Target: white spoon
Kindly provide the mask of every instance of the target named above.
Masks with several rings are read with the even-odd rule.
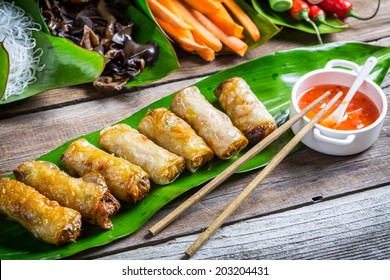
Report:
[[[374,57],[369,57],[363,66],[349,90],[346,96],[342,101],[341,103],[332,114],[327,117],[324,121],[325,122],[334,123],[337,125],[343,120],[345,113],[346,110],[350,102],[357,91],[373,69],[377,63],[377,59]]]

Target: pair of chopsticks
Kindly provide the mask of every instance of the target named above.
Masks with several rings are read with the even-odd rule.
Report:
[[[153,236],[157,234],[166,227],[191,206],[217,187],[235,172],[240,167],[264,149],[284,133],[294,124],[323,100],[330,95],[329,90],[320,97],[261,141],[253,147],[233,164],[226,169],[203,187],[178,207],[149,229],[149,231]],[[271,173],[276,167],[291,151],[313,127],[325,114],[342,95],[342,91],[338,93],[313,119],[298,132],[289,142],[271,161],[247,186],[239,195],[223,212],[198,238],[185,252],[187,256],[191,257],[210,237],[223,223],[239,206],[251,193],[265,177]]]

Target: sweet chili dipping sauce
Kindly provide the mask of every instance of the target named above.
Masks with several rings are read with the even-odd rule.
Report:
[[[305,115],[311,119],[340,91],[344,92],[343,95],[318,123],[329,128],[340,130],[354,130],[361,129],[368,126],[374,122],[379,118],[379,111],[371,99],[364,94],[358,91],[348,105],[343,121],[337,126],[334,122],[334,124],[327,122],[328,123],[323,122],[340,104],[347,93],[350,87],[343,86],[326,84],[328,85],[320,85],[311,88],[301,95],[298,101],[298,106],[301,110],[311,103],[327,91],[329,90],[331,94],[317,106]]]

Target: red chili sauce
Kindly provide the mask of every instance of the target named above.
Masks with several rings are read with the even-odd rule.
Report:
[[[337,101],[318,123],[329,128],[340,130],[354,130],[361,129],[368,126],[374,122],[379,118],[379,111],[371,99],[364,94],[358,91],[352,99],[347,108],[346,113],[347,117],[337,126],[336,123],[323,122],[339,105],[348,92],[349,87],[336,85],[326,84],[328,85],[321,85],[310,88],[305,93],[301,95],[298,101],[298,106],[301,110],[307,106],[327,91],[329,90],[331,93],[328,97],[308,113],[305,115],[311,119],[340,91],[343,91],[343,96]]]

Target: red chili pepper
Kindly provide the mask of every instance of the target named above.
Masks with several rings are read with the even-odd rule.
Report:
[[[367,20],[371,19],[376,15],[379,10],[380,4],[380,0],[378,0],[378,4],[376,10],[373,15],[372,15],[368,17],[362,17],[356,14],[354,10],[353,9],[353,5],[351,1],[347,0],[324,0],[318,4],[321,8],[328,12],[336,14],[337,17],[341,20],[343,20],[349,16],[357,18],[361,20]]]
[[[311,24],[315,31],[317,35],[319,41],[322,45],[322,40],[317,26],[316,25],[309,17],[309,7],[307,3],[302,0],[293,0],[293,4],[289,11],[292,17],[297,20],[303,20]]]
[[[313,21],[318,24],[323,24],[329,26],[333,28],[340,29],[348,28],[348,25],[343,25],[337,26],[330,24],[325,20],[326,18],[326,14],[319,6],[308,3],[310,8],[309,13],[309,18]]]
[[[289,11],[292,17],[297,20],[306,20],[310,18],[308,16],[309,12],[309,7],[307,3],[302,0],[293,0],[293,4]]]

